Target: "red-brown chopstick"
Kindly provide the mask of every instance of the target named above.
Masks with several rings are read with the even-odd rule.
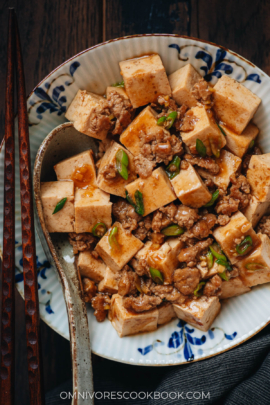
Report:
[[[14,369],[15,349],[14,345],[15,337],[14,279],[15,271],[15,170],[14,123],[14,9],[9,9],[8,36],[7,63],[6,88],[5,109],[5,153],[4,176],[4,216],[3,239],[2,283],[2,301],[1,324],[2,328],[1,333],[1,360],[0,383],[0,403],[7,405],[12,405],[14,402]]]
[[[31,172],[28,119],[22,55],[17,21],[15,16],[15,35],[16,57],[17,88],[18,108],[19,149],[20,163],[21,214],[22,234],[23,269],[24,279],[25,310],[26,324],[27,351],[28,367],[28,372],[30,395],[30,405],[44,405],[43,377],[41,355],[41,346],[39,322],[39,307],[37,277],[34,224],[33,204]]]

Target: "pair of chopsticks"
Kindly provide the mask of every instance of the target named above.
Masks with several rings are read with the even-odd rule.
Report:
[[[28,377],[29,381],[30,405],[44,405],[44,400],[42,370],[39,319],[39,310],[35,245],[34,222],[30,156],[28,122],[22,55],[17,21],[14,9],[9,9],[7,65],[5,114],[5,148],[4,193],[4,216],[2,277],[1,348],[0,389],[0,403],[4,405],[14,405],[14,390],[15,336],[15,302],[14,297],[15,261],[15,153],[14,130],[14,71],[16,66],[18,113],[19,150],[19,155],[21,202],[22,244],[24,285],[26,334],[27,344]]]

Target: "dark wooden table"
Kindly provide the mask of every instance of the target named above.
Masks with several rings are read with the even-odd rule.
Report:
[[[0,0],[0,36],[1,40],[0,53],[0,139],[4,132],[4,90],[5,84],[7,23],[8,7],[15,7],[18,17],[25,67],[27,93],[54,68],[73,55],[91,46],[109,39],[137,33],[174,33],[188,35],[218,43],[240,54],[254,63],[270,75],[270,2],[265,0],[136,0],[32,0]],[[71,377],[71,367],[69,342],[58,335],[42,322],[41,326],[44,361],[45,389],[49,390]],[[24,326],[24,308],[22,299],[17,292],[16,302],[16,405],[28,405],[25,331]],[[94,362],[101,360],[94,355]]]

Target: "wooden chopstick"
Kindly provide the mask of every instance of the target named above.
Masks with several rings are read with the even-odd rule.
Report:
[[[30,405],[44,405],[43,375],[41,353],[41,346],[39,322],[39,309],[35,240],[32,186],[32,177],[30,155],[28,120],[23,65],[19,34],[17,20],[15,15],[15,36],[16,58],[17,89],[18,109],[19,150],[20,162],[20,173],[21,207],[22,241],[24,285],[27,348],[28,370],[30,397]]]
[[[6,89],[5,106],[5,152],[4,175],[4,216],[3,239],[2,283],[2,300],[1,323],[2,327],[1,334],[1,360],[0,383],[0,395],[1,403],[7,405],[12,405],[14,402],[14,383],[15,337],[15,309],[14,288],[15,266],[15,157],[14,134],[14,36],[14,9],[9,9],[7,61]]]

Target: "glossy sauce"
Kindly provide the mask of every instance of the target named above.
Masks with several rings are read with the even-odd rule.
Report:
[[[78,188],[86,188],[90,185],[94,185],[93,184],[95,177],[93,170],[91,166],[87,164],[83,164],[83,165],[76,167],[76,168],[73,173],[72,172],[71,178],[74,182],[75,189]]]

